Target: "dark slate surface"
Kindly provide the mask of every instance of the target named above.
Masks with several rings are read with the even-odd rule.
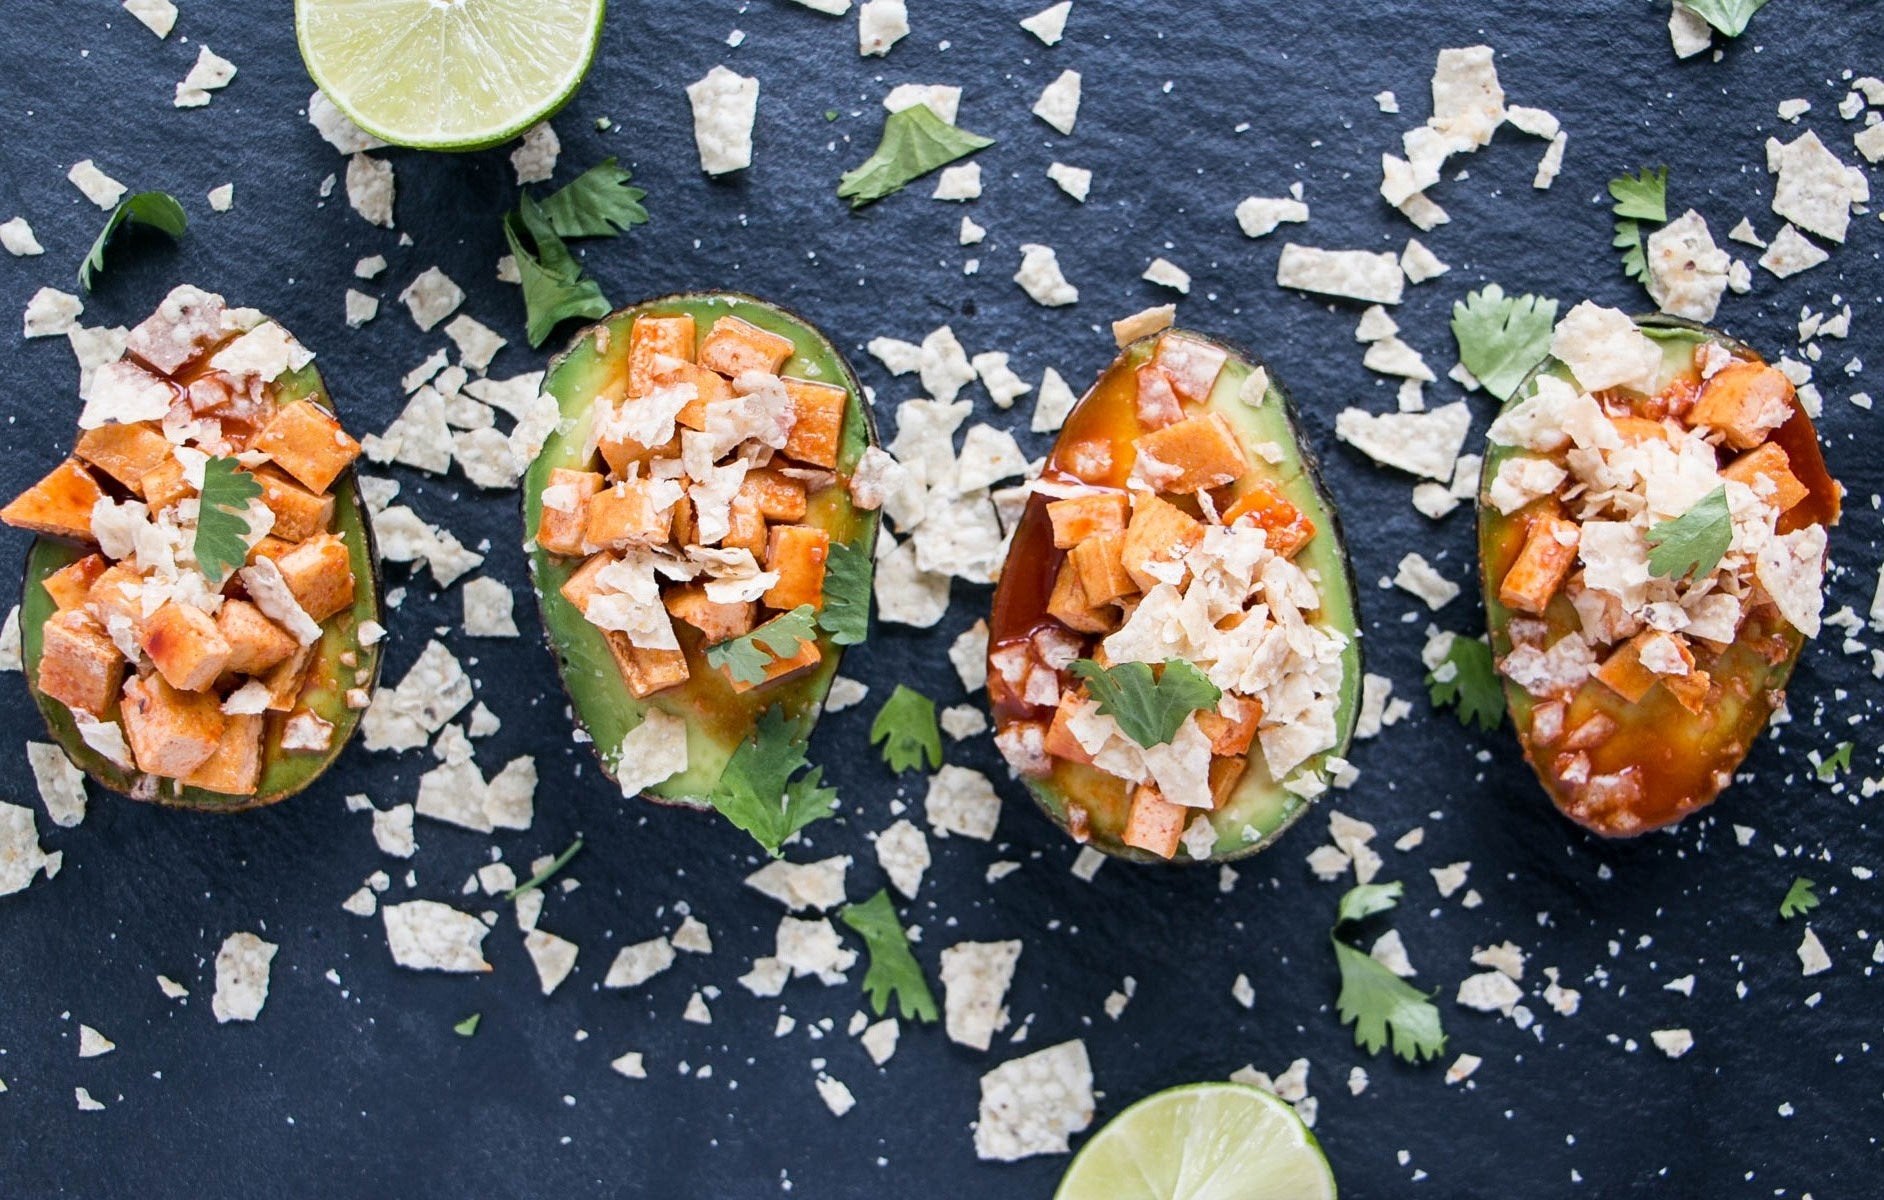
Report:
[[[479,754],[487,770],[530,752],[544,775],[534,829],[494,840],[518,864],[585,836],[576,893],[551,895],[541,924],[583,946],[575,976],[544,1000],[507,914],[487,945],[497,970],[477,979],[414,975],[391,967],[379,927],[337,907],[383,859],[344,794],[408,801],[429,758],[350,755],[297,801],[237,820],[172,814],[96,794],[83,827],[41,832],[66,869],[0,907],[0,1195],[759,1196],[1045,1196],[1066,1160],[980,1165],[970,1147],[979,1073],[1013,1054],[1079,1035],[1091,1046],[1104,1117],[1155,1088],[1308,1057],[1324,1142],[1347,1195],[1855,1196],[1875,1193],[1879,1159],[1878,887],[1853,872],[1879,863],[1869,804],[1812,780],[1805,753],[1855,738],[1859,773],[1877,773],[1869,663],[1831,632],[1807,653],[1793,691],[1794,724],[1760,745],[1730,798],[1675,833],[1602,845],[1556,818],[1503,733],[1469,736],[1419,695],[1417,651],[1429,616],[1410,596],[1373,587],[1411,545],[1462,579],[1473,561],[1467,512],[1433,525],[1408,507],[1409,482],[1332,442],[1341,406],[1392,407],[1392,386],[1362,370],[1351,309],[1281,292],[1270,281],[1282,241],[1398,250],[1412,230],[1377,200],[1378,155],[1428,112],[1426,84],[1439,47],[1491,42],[1510,98],[1563,116],[1570,155],[1554,191],[1529,186],[1542,144],[1508,130],[1435,191],[1455,220],[1425,240],[1454,268],[1394,314],[1432,363],[1451,363],[1447,308],[1479,281],[1642,308],[1610,251],[1603,181],[1626,168],[1668,161],[1675,207],[1698,206],[1720,238],[1745,213],[1773,233],[1761,144],[1789,96],[1814,102],[1807,124],[1854,162],[1838,76],[1884,63],[1884,39],[1866,4],[1784,0],[1719,61],[1674,62],[1656,4],[1124,4],[1077,0],[1067,41],[1047,50],[1014,24],[1034,3],[915,3],[916,32],[885,60],[859,60],[852,24],[774,1],[618,4],[590,82],[560,120],[565,178],[608,153],[632,163],[655,223],[585,256],[617,302],[694,286],[740,287],[791,304],[821,321],[887,403],[915,394],[861,353],[862,342],[951,323],[971,351],[1008,349],[1029,381],[1053,364],[1080,388],[1110,356],[1104,321],[1167,296],[1136,277],[1161,252],[1196,276],[1182,319],[1262,352],[1294,391],[1345,515],[1366,610],[1368,662],[1415,702],[1414,717],[1356,752],[1363,782],[1338,802],[1394,838],[1423,825],[1425,847],[1386,858],[1410,896],[1397,919],[1425,987],[1439,988],[1452,1050],[1485,1058],[1470,1085],[1358,1051],[1331,1011],[1337,977],[1324,939],[1337,894],[1302,865],[1323,834],[1312,818],[1220,895],[1216,873],[1105,868],[1090,885],[1067,874],[1073,848],[1010,788],[996,845],[946,841],[908,919],[924,926],[924,963],[957,938],[1025,938],[1010,1004],[1027,1042],[978,1055],[914,1028],[883,1072],[842,1031],[860,993],[800,980],[778,1001],[755,1001],[733,982],[770,940],[777,909],[739,882],[758,861],[742,835],[710,818],[622,801],[570,739],[549,656],[536,639],[455,644],[505,727]],[[345,164],[310,130],[287,4],[192,5],[164,44],[111,5],[9,4],[0,55],[0,217],[28,214],[48,254],[0,261],[0,306],[16,313],[39,285],[64,286],[103,218],[62,177],[83,156],[130,185],[177,192],[193,216],[186,243],[124,246],[88,306],[88,322],[132,323],[179,279],[273,310],[313,347],[356,429],[380,429],[400,407],[397,377],[443,340],[418,334],[393,297],[434,262],[468,289],[467,310],[513,337],[495,373],[533,370],[516,296],[492,277],[514,176],[502,151],[452,159],[395,151],[404,247],[317,189]],[[1826,344],[1828,455],[1852,493],[1830,603],[1866,609],[1878,563],[1876,418],[1847,404],[1884,362],[1847,381],[1846,359],[1878,360],[1879,222],[1866,216],[1828,266],[1725,302],[1720,323],[1773,353],[1791,348],[1800,305],[1854,304],[1854,338]],[[885,88],[902,80],[964,84],[963,125],[1002,139],[985,155],[984,246],[957,248],[959,209],[914,191],[852,216],[831,194],[837,176],[875,145]],[[73,361],[59,340],[23,343],[6,323],[7,495],[56,462],[73,437]],[[812,746],[844,793],[846,819],[820,828],[794,855],[854,854],[853,896],[881,883],[863,834],[887,825],[893,799],[921,799],[862,752],[871,704],[828,719]],[[721,183],[698,174],[681,87],[722,60],[764,80],[754,169]],[[881,694],[897,679],[961,700],[942,651],[987,597],[964,586],[937,631],[882,628],[847,664]],[[515,498],[398,471],[418,511],[488,549],[490,572],[522,585]],[[255,1025],[218,1027],[209,1013],[215,947],[235,929],[280,942],[269,1005]],[[1471,950],[1510,937],[1530,952],[1531,1030],[1453,1005]],[[717,947],[629,995],[598,988],[615,947],[671,929],[683,901],[712,927]],[[413,895],[453,900],[491,840],[422,821]],[[1795,873],[1819,880],[1831,973],[1805,979],[1776,905]],[[457,626],[460,598],[418,581],[394,618],[387,678],[397,680],[432,630]],[[22,744],[39,726],[18,676],[0,680],[0,795],[33,804]],[[1054,243],[1082,303],[1048,312],[1009,283],[1023,241]],[[1303,181],[1314,221],[1250,243],[1230,215],[1245,194],[1277,195]],[[242,71],[205,111],[169,107],[201,40]],[[1062,139],[1027,113],[1040,88],[1067,66],[1085,74],[1078,131]],[[340,301],[356,257],[389,258],[380,319],[349,332]],[[1482,908],[1437,898],[1428,868],[1468,860]],[[1092,200],[1079,208],[1042,176],[1056,157],[1096,170]],[[812,1091],[816,1058],[857,1092],[858,1109],[834,1120]],[[1584,993],[1581,1014],[1559,1019],[1536,997],[1547,964]],[[1676,1063],[1648,1046],[1651,1029],[1690,1027],[1697,1047]],[[693,988],[722,987],[710,1028],[678,1021]],[[81,1020],[119,1042],[108,1058],[76,1058]],[[620,1080],[605,1064],[629,1048],[647,1053],[648,1081]],[[1100,1005],[1129,974],[1138,994],[1116,1024]],[[948,758],[995,773],[996,757],[980,738]],[[212,215],[203,193],[233,179],[235,210]],[[1479,619],[1469,596],[1437,618],[1463,631]],[[192,988],[186,1005],[158,994],[159,971]],[[993,887],[982,876],[997,858],[1025,864]],[[75,1112],[74,1085],[107,1102],[103,1113]],[[1253,1011],[1230,998],[1238,972],[1255,984]],[[1369,97],[1394,89],[1405,111],[1383,116]],[[4,532],[0,560],[18,562],[26,539]],[[471,1011],[484,1014],[473,1041],[450,1032]],[[1356,1063],[1373,1078],[1358,1098],[1344,1084]],[[1692,999],[1661,986],[1692,973]],[[800,1031],[773,1038],[781,1009]]]

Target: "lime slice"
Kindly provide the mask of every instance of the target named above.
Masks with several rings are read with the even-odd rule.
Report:
[[[424,149],[471,150],[502,143],[554,113],[572,96],[589,69],[599,38],[605,0],[295,0],[297,39],[309,74],[336,106],[364,130],[390,143]]]
[[[1055,1200],[1334,1200],[1335,1180],[1319,1145],[1288,1104],[1255,1087],[1231,1083],[1207,1083],[1167,1089],[1134,1104],[1105,1125],[1076,1156],[1055,1195]]]

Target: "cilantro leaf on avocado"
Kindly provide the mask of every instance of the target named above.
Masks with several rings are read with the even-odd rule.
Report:
[[[1161,664],[1157,675],[1148,663],[1131,662],[1105,667],[1088,658],[1073,662],[1071,670],[1085,680],[1101,712],[1116,719],[1122,731],[1145,749],[1170,742],[1191,712],[1215,706],[1223,693],[1196,666],[1181,659]]]
[[[1698,581],[1712,572],[1731,545],[1733,532],[1731,513],[1723,485],[1715,489],[1680,517],[1659,522],[1650,527],[1645,537],[1650,549],[1648,560],[1650,571],[1658,577],[1677,580],[1691,576]]]
[[[818,624],[836,645],[846,646],[860,644],[867,637],[872,589],[872,561],[866,551],[846,543],[832,542],[827,557],[821,607],[817,615]]]
[[[248,515],[249,502],[263,495],[262,484],[251,474],[242,470],[235,458],[215,457],[204,463],[203,483],[199,495],[198,517],[192,552],[201,575],[218,586],[247,561],[250,549],[248,538],[251,531]]]
[[[894,193],[916,179],[965,156],[993,144],[993,139],[976,135],[944,122],[924,103],[888,115],[881,140],[874,154],[841,178],[837,194],[858,208]]]
[[[815,611],[808,603],[781,614],[745,634],[708,646],[705,651],[709,665],[726,671],[737,682],[753,686],[765,681],[767,668],[775,661],[790,658],[799,653],[804,643],[813,639],[816,631]]]
[[[1547,356],[1558,309],[1557,300],[1531,295],[1507,296],[1495,282],[1454,305],[1451,326],[1459,348],[1460,361],[1496,399],[1508,400],[1532,369]]]

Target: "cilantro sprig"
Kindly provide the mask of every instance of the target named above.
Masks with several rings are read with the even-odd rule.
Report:
[[[1530,372],[1548,353],[1559,304],[1556,300],[1532,295],[1509,296],[1494,282],[1454,305],[1451,327],[1459,348],[1460,361],[1496,399],[1507,401]]]
[[[1343,1024],[1353,1024],[1356,1044],[1374,1055],[1391,1041],[1393,1053],[1411,1064],[1442,1055],[1446,1042],[1439,1011],[1428,994],[1420,992],[1367,953],[1341,940],[1342,927],[1395,907],[1403,892],[1402,883],[1359,885],[1342,896],[1330,937],[1342,980],[1336,1008]]]
[[[1146,749],[1169,743],[1192,712],[1216,706],[1223,693],[1195,665],[1183,660],[1168,660],[1155,675],[1150,663],[1131,662],[1105,667],[1090,659],[1075,660],[1070,669],[1086,682],[1101,712],[1114,718],[1127,736]]]
[[[822,606],[818,613],[818,623],[834,644],[845,646],[860,644],[867,637],[872,588],[872,561],[867,551],[846,543],[833,542],[829,548],[823,585]]]
[[[1729,38],[1738,37],[1745,29],[1752,16],[1766,4],[1769,0],[1678,0],[1682,5],[1701,17],[1713,28]]]
[[[901,1017],[932,1023],[940,1016],[937,1004],[919,963],[912,954],[905,931],[885,888],[881,890],[864,902],[847,905],[838,914],[843,923],[863,938],[870,960],[862,983],[874,1013],[883,1015],[894,997]]]
[[[78,270],[77,278],[82,288],[90,293],[96,273],[103,269],[107,244],[120,229],[128,225],[142,225],[164,232],[174,239],[181,239],[188,226],[187,214],[174,196],[161,191],[149,191],[132,194],[121,200],[107,219]]]
[[[894,193],[916,179],[969,154],[993,144],[993,139],[967,132],[942,120],[924,103],[888,115],[880,142],[874,153],[859,166],[843,175],[836,194],[858,208]]]
[[[1731,545],[1733,528],[1726,492],[1723,486],[1715,489],[1680,517],[1656,523],[1647,531],[1646,540],[1650,548],[1648,563],[1654,576],[1677,581],[1691,576],[1696,580],[1703,579],[1714,570]]]
[[[775,661],[790,658],[799,653],[804,643],[816,637],[816,612],[807,604],[785,612],[745,634],[708,646],[705,653],[709,665],[724,670],[735,682],[752,685],[765,682],[767,668]]]
[[[617,158],[610,156],[540,202],[541,212],[555,233],[561,238],[611,237],[650,220],[642,201],[646,195],[645,190],[630,186],[631,173],[618,165]]]
[[[1819,907],[1821,900],[1816,894],[1814,881],[1805,877],[1796,877],[1792,882],[1779,907],[1779,912],[1782,919],[1789,920]]]
[[[571,318],[598,318],[612,310],[599,285],[585,274],[563,239],[614,236],[648,220],[643,190],[628,186],[630,175],[612,156],[539,202],[529,191],[520,194],[518,207],[503,218],[503,232],[518,271],[526,312],[526,332],[532,347],[541,346],[559,324]]]
[[[775,706],[762,713],[752,734],[736,749],[709,797],[712,806],[737,827],[749,833],[771,857],[778,857],[784,843],[800,830],[818,820],[831,816],[838,796],[834,789],[821,786],[821,768],[810,767],[804,754],[802,733]]]
[[[869,734],[871,745],[881,744],[883,758],[893,772],[900,774],[927,765],[928,770],[940,768],[942,760],[942,746],[934,702],[924,694],[899,683],[882,706],[872,724]]]
[[[238,568],[246,562],[251,548],[248,539],[251,529],[248,517],[249,502],[263,495],[262,484],[233,458],[218,457],[207,460],[199,498],[198,519],[193,545],[193,553],[198,569],[207,580],[219,586]]]
[[[1435,708],[1454,707],[1461,723],[1488,732],[1497,728],[1502,720],[1504,709],[1503,691],[1497,677],[1490,646],[1476,638],[1455,634],[1441,663],[1425,677],[1430,699]]]
[[[527,881],[509,890],[504,897],[506,901],[513,901],[525,893],[539,889],[562,870],[582,849],[584,842],[577,838],[571,845]]]
[[[1667,219],[1666,194],[1668,167],[1645,168],[1633,175],[1624,175],[1608,182],[1608,190],[1613,200],[1612,211],[1617,218],[1612,245],[1623,252],[1623,270],[1630,278],[1646,283],[1648,272],[1642,222],[1664,223]]]

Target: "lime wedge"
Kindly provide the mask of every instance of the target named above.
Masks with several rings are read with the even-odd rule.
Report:
[[[297,40],[309,74],[335,105],[361,128],[390,143],[424,149],[471,150],[502,143],[554,113],[572,96],[589,69],[599,38],[605,0],[295,0]]]
[[[1319,1145],[1288,1104],[1257,1088],[1233,1083],[1207,1083],[1172,1088],[1137,1102],[1106,1124],[1076,1156],[1055,1195],[1055,1200],[1334,1200],[1335,1180]]]

